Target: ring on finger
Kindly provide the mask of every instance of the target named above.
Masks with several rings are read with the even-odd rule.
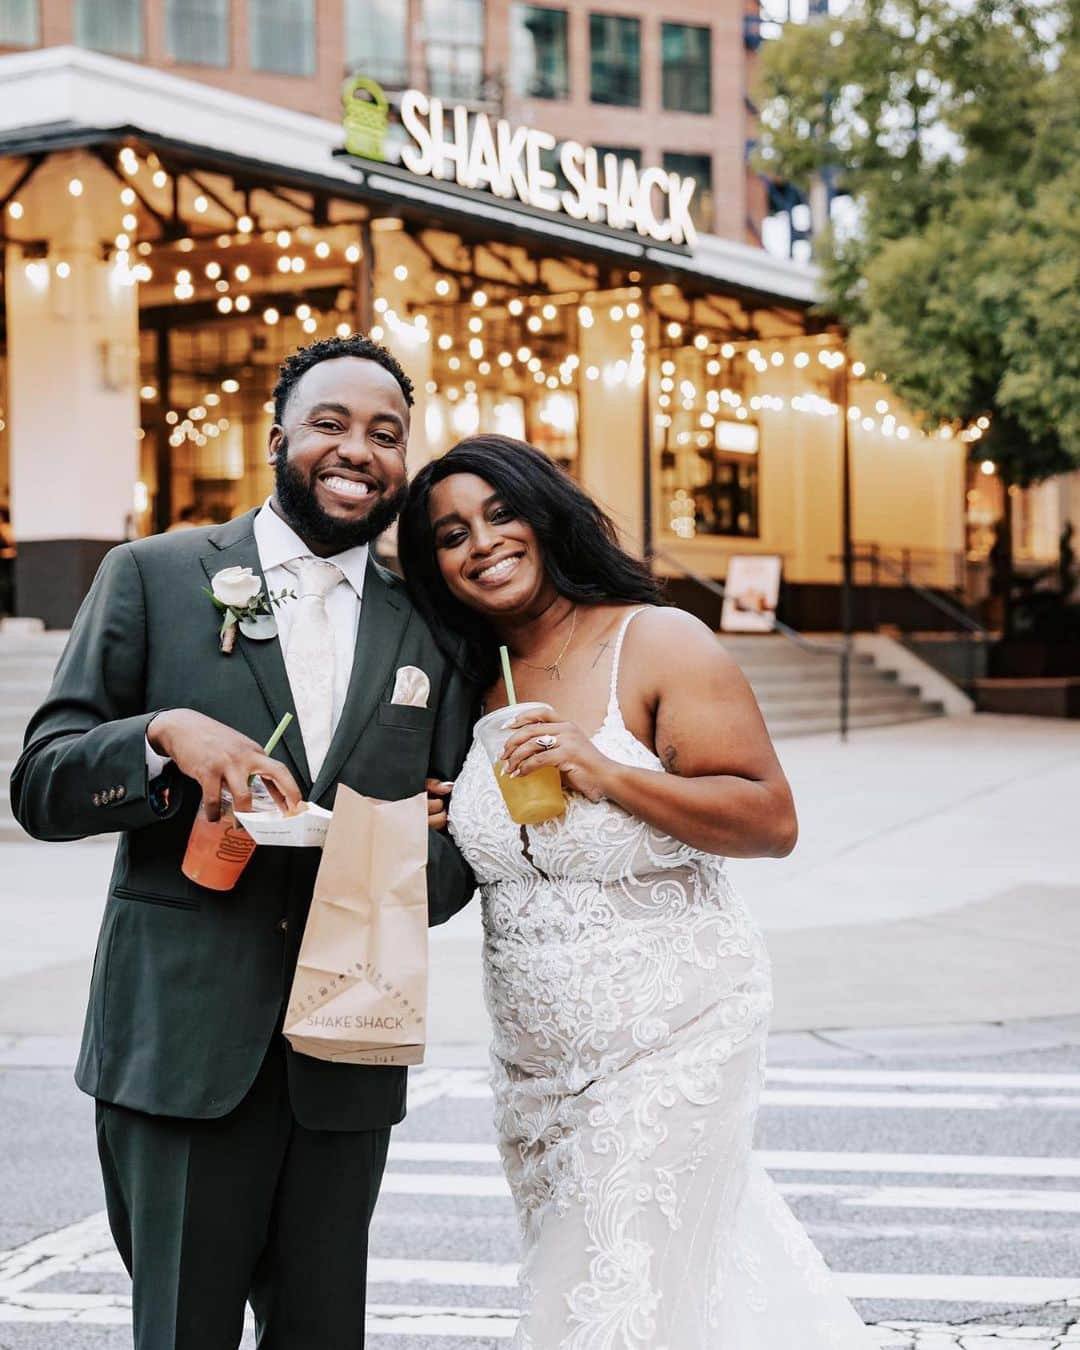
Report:
[[[548,751],[557,747],[558,743],[557,736],[546,734],[535,738],[537,745],[543,750]]]

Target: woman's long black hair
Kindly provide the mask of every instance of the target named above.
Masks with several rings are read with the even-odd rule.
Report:
[[[494,681],[498,668],[498,639],[488,620],[453,597],[439,570],[429,508],[430,493],[437,483],[456,473],[473,473],[490,484],[504,505],[534,528],[546,571],[558,593],[581,604],[624,603],[665,604],[660,585],[641,562],[621,549],[613,521],[569,476],[542,453],[523,441],[493,433],[467,437],[442,457],[427,464],[414,478],[399,522],[398,553],[411,598],[447,652],[469,677],[487,685]]]

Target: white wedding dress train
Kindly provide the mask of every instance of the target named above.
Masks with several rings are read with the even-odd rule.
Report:
[[[453,792],[449,827],[480,883],[483,904],[485,993],[493,1025],[493,1082],[500,1150],[523,1233],[522,1314],[512,1350],[873,1350],[876,1345],[750,1149],[763,1076],[771,992],[769,964],[761,936],[717,859],[655,830],[613,804],[571,795],[562,820],[520,828],[509,819],[483,749],[475,742]],[[615,647],[608,714],[593,741],[610,759],[659,771],[662,763],[625,728],[616,691],[625,630],[639,609],[625,619]]]

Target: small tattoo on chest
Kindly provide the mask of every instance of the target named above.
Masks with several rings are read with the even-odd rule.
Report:
[[[606,651],[611,648],[612,644],[611,640],[607,639],[598,644],[597,654],[592,664],[591,669],[595,669]]]

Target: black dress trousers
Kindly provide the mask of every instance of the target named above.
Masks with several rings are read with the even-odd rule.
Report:
[[[219,1120],[192,1120],[154,1116],[98,1101],[97,1132],[111,1230],[125,1265],[133,1278],[134,1350],[236,1350],[242,1336],[245,1303],[254,1306],[259,1350],[363,1350],[368,1229],[386,1161],[391,1130],[319,1131],[306,1129],[295,1120],[289,1101],[283,1040],[276,1035],[255,1083],[240,1105]]]

